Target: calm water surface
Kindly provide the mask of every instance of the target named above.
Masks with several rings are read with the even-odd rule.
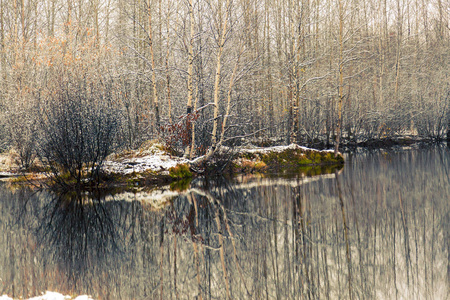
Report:
[[[0,295],[7,294],[16,298],[35,296],[47,290],[73,295],[89,294],[96,299],[241,299],[448,299],[450,278],[449,247],[450,149],[443,147],[427,149],[369,153],[349,156],[345,168],[338,173],[313,177],[239,178],[233,181],[205,182],[196,180],[184,191],[161,191],[162,195],[178,195],[161,205],[147,193],[125,194],[90,199],[77,193],[60,196],[24,189],[13,189],[5,183],[0,185]]]

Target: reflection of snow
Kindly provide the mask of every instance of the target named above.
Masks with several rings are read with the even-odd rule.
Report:
[[[92,300],[91,296],[83,295],[79,296],[75,298],[66,295],[66,296],[56,292],[47,291],[46,293],[41,296],[30,298],[27,300],[67,300],[71,299],[78,300]],[[14,300],[6,295],[2,295],[4,296],[0,296],[0,300]]]
[[[5,178],[17,176],[17,174],[5,171],[4,172],[0,172],[0,178]]]
[[[254,175],[250,176],[243,175],[234,179],[238,183],[233,186],[234,189],[239,189],[246,190],[258,187],[283,186],[297,187],[302,185],[320,180],[327,179],[334,179],[336,174],[332,174],[323,174],[309,177],[304,175],[300,177],[288,178],[260,178]],[[342,173],[342,170],[337,173],[339,174]]]
[[[180,194],[179,192],[170,190],[170,186],[166,186],[150,191],[143,191],[135,193],[127,192],[116,194],[113,196],[106,196],[105,200],[110,201],[129,201],[127,202],[138,201],[148,204],[155,209],[159,209],[163,207],[166,203]]]
[[[119,193],[105,197],[105,201],[128,201],[126,202],[138,201],[146,204],[156,210],[163,208],[169,201],[179,196],[186,196],[190,194],[195,194],[209,198],[210,200],[214,200],[208,190],[203,190],[200,188],[190,186],[192,187],[182,191],[172,190],[170,185],[161,186],[149,191],[127,192]],[[296,187],[319,180],[335,178],[335,174],[325,174],[311,177],[304,176],[300,178],[259,178],[258,176],[250,175],[245,175],[235,178],[232,190],[234,192],[238,190],[246,191],[258,187],[281,186],[292,187]],[[225,189],[221,191],[223,195],[227,194],[229,190]]]

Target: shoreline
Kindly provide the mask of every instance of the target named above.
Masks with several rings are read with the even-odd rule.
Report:
[[[102,183],[96,187],[109,188],[130,188],[150,186],[161,186],[174,183],[203,175],[204,174],[192,169],[179,171],[180,166],[189,166],[189,160],[169,154],[161,150],[160,144],[154,144],[148,149],[130,150],[123,154],[111,154],[103,164]],[[269,175],[278,174],[291,174],[300,173],[307,176],[311,176],[333,172],[336,167],[340,169],[345,165],[344,157],[341,153],[339,159],[335,159],[333,150],[323,150],[305,147],[294,144],[286,146],[258,147],[257,146],[242,148],[237,151],[233,160],[228,161],[229,165],[223,174],[233,176],[258,173]],[[349,154],[364,151],[384,150],[409,147],[427,147],[437,145],[444,145],[446,141],[438,142],[415,137],[401,136],[403,137],[381,139],[357,143],[343,143],[341,147],[343,154]],[[20,172],[13,162],[13,153],[0,153],[0,180],[17,184],[24,184],[41,186],[50,180],[50,176],[42,172]],[[92,188],[93,184],[88,183],[82,187]]]

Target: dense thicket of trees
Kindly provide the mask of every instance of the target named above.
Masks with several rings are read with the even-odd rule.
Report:
[[[127,147],[135,147],[145,140],[160,136],[168,124],[179,123],[184,130],[184,140],[180,153],[193,157],[203,154],[211,144],[225,143],[232,137],[276,137],[285,142],[315,143],[319,139],[330,145],[340,136],[345,140],[363,140],[413,132],[434,139],[444,138],[450,124],[450,32],[449,25],[450,3],[442,0],[390,0],[378,1],[356,0],[207,0],[131,0],[0,0],[0,94],[2,147],[34,144],[35,118],[42,101],[59,101],[55,94],[55,84],[62,74],[76,73],[78,77],[85,77],[87,85],[97,86],[107,76],[114,88],[114,104],[122,121],[119,136]],[[194,111],[195,117],[179,118]]]

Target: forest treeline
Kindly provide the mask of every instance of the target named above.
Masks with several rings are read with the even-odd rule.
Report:
[[[274,139],[279,143],[292,143],[333,145],[343,141],[364,141],[399,135],[414,134],[436,140],[443,139],[450,130],[450,30],[449,26],[450,2],[442,0],[205,0],[0,0],[0,62],[1,148],[15,147],[25,161],[39,148],[41,153],[52,148],[52,143],[67,143],[66,151],[76,143],[85,145],[94,143],[97,150],[106,155],[115,146],[134,148],[147,139],[162,138],[176,152],[195,158],[223,144],[240,143],[246,139]],[[55,159],[54,153],[47,158]]]

